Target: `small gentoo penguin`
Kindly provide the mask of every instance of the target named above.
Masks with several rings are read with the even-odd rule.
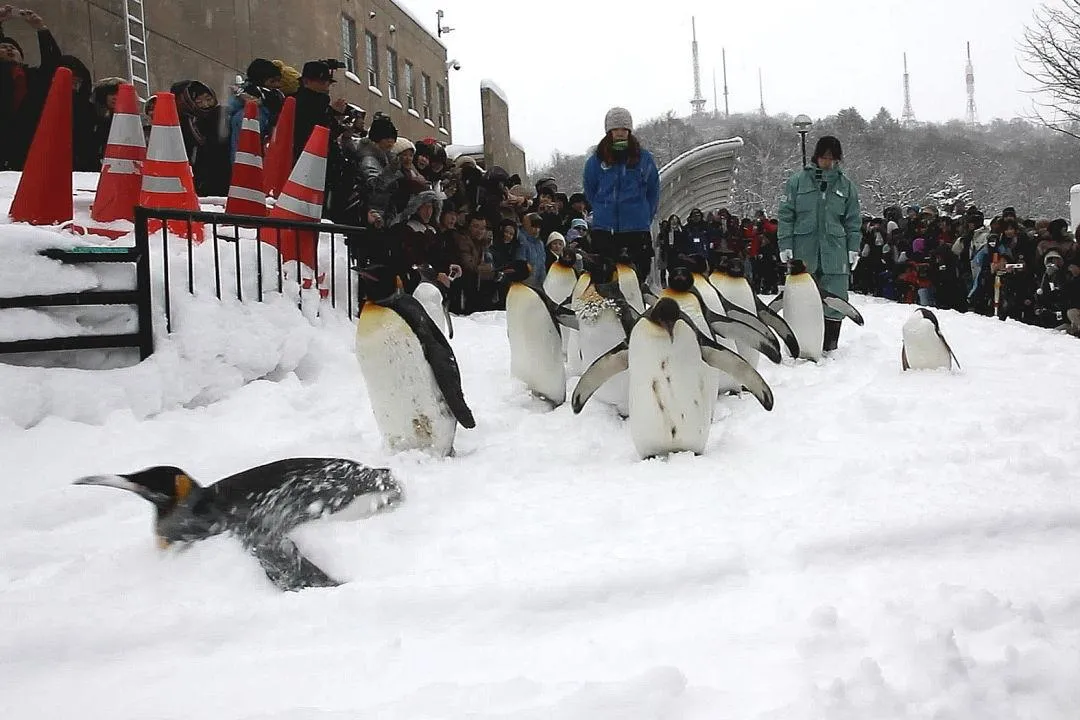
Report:
[[[224,533],[233,534],[260,563],[267,577],[277,588],[288,591],[314,587],[332,587],[339,584],[304,556],[287,534],[295,527],[331,514],[337,519],[361,517],[400,503],[403,492],[389,469],[368,467],[352,460],[336,458],[290,458],[262,465],[227,477],[209,486],[202,486],[183,470],[172,466],[156,466],[125,475],[98,475],[79,478],[73,484],[111,487],[131,491],[155,506],[154,531],[162,549],[178,543],[190,543]]]
[[[510,343],[512,376],[525,384],[529,391],[557,407],[565,402],[567,376],[563,356],[561,326],[565,325],[572,329],[577,327],[577,320],[573,310],[557,304],[541,289],[529,283],[533,268],[525,261],[519,259],[500,271],[503,280],[510,283],[506,298],[507,335]]]
[[[928,308],[918,308],[903,325],[902,366],[903,370],[950,369],[953,361],[960,369],[960,364],[941,331],[937,316]]]
[[[412,268],[416,283],[411,295],[418,300],[443,334],[449,339],[453,339],[453,326],[445,295],[440,287],[435,270],[429,265],[419,265]]]
[[[459,368],[452,348],[418,300],[402,291],[400,280],[390,266],[374,265],[360,271],[366,298],[357,321],[356,353],[367,388],[377,426],[388,446],[395,451],[418,449],[439,456],[451,456],[458,423],[467,428],[475,428],[475,421],[463,395]]]
[[[749,389],[767,411],[773,408],[773,393],[762,377],[740,356],[715,342],[699,330],[674,299],[661,297],[633,327],[629,339],[596,360],[582,376],[572,396],[572,408],[578,414],[590,397],[608,380],[619,373],[627,372],[629,379],[629,422],[632,438],[640,457],[645,458],[676,452],[693,451],[696,455],[704,452],[710,429],[715,396],[708,378],[710,367],[724,372]]]
[[[819,287],[813,277],[806,269],[805,263],[800,260],[791,260],[789,274],[781,293],[767,306],[774,311],[782,308],[783,316],[797,338],[800,351],[799,356],[816,362],[823,357],[825,320],[823,307],[828,307],[843,314],[860,326],[865,324],[861,314],[846,301]]]

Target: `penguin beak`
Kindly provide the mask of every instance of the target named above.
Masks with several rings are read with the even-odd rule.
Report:
[[[73,481],[73,485],[89,485],[115,488],[129,491],[151,502],[162,499],[160,495],[151,491],[147,488],[121,475],[97,475],[83,477]]]

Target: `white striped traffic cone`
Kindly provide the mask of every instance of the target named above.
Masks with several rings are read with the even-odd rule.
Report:
[[[139,204],[145,207],[190,210],[199,211],[200,207],[194,188],[192,172],[187,156],[178,118],[174,94],[160,91],[156,97],[152,127],[143,172]],[[187,237],[188,233],[188,222],[171,220],[167,224],[170,233]],[[192,238],[198,242],[203,240],[203,223],[191,223]],[[151,221],[149,230],[153,232],[161,228],[161,221]]]
[[[95,196],[91,209],[91,218],[98,222],[109,222],[117,220],[134,221],[134,207],[140,200],[142,167],[146,156],[145,138],[138,109],[136,92],[134,86],[123,82],[118,88],[116,104]]]
[[[232,170],[232,180],[225,209],[225,213],[258,216],[266,216],[266,197],[263,187],[263,162],[260,126],[258,118],[259,107],[256,103],[250,100],[245,103],[245,111]]]
[[[314,222],[320,222],[322,215],[329,137],[328,128],[316,125],[303,151],[298,159],[269,216],[275,218]],[[311,231],[294,231],[265,228],[260,231],[260,239],[264,242],[273,245],[279,250],[283,263],[297,260],[313,271],[317,270],[317,253],[318,233]],[[305,286],[310,287],[310,279]]]

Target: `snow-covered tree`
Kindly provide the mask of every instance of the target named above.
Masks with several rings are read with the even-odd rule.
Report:
[[[927,203],[936,206],[941,214],[953,214],[961,212],[973,203],[974,192],[968,188],[960,174],[952,174],[945,181],[944,185],[927,196]]]

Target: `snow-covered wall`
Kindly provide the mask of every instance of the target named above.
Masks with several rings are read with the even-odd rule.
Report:
[[[505,94],[492,80],[482,80],[481,85],[481,106],[484,142],[485,164],[489,168],[497,165],[507,170],[509,174],[519,174],[525,181],[527,174],[525,150],[512,139],[509,120],[509,103]]]

